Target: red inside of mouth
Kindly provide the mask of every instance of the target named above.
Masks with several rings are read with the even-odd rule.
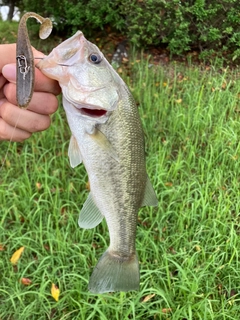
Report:
[[[92,117],[100,117],[106,114],[107,111],[103,109],[92,109],[82,108],[81,110],[83,113]]]

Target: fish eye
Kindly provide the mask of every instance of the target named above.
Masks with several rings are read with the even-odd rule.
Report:
[[[95,64],[99,64],[102,60],[101,56],[97,53],[92,53],[94,54],[90,54],[89,59],[89,61]]]

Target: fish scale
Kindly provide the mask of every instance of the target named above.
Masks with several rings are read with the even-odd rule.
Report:
[[[63,104],[72,135],[68,153],[71,166],[75,167],[83,161],[89,177],[91,191],[81,210],[79,218],[79,226],[87,229],[94,228],[105,218],[107,223],[110,237],[110,245],[98,262],[91,276],[89,283],[89,291],[96,293],[116,291],[139,290],[139,265],[135,245],[138,211],[141,206],[150,205],[157,206],[157,199],[146,172],[143,130],[135,101],[125,83],[108,62],[98,48],[93,44],[85,39],[82,32],[78,31],[75,35],[65,41],[54,49],[48,56],[38,63],[37,67],[47,76],[59,81],[63,94]]]

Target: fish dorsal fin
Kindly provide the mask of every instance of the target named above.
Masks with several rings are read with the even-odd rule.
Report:
[[[80,164],[82,162],[82,158],[81,154],[76,138],[72,135],[70,139],[69,147],[68,152],[69,159],[71,167],[73,168]]]
[[[145,189],[144,197],[141,206],[158,206],[158,200],[156,196],[155,192],[150,181],[149,177],[147,175],[147,179]]]
[[[82,209],[80,212],[78,223],[80,227],[86,229],[90,229],[95,227],[99,224],[100,224],[104,217],[94,202],[92,196],[91,191],[87,199],[84,204]]]
[[[110,142],[107,138],[99,129],[95,128],[94,132],[90,134],[89,134],[96,143],[109,155],[115,160],[118,162],[119,162],[119,158],[116,152],[112,146]]]

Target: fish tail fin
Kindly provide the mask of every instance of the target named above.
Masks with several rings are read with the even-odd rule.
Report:
[[[99,261],[92,274],[89,283],[89,290],[94,293],[99,293],[120,291],[124,291],[139,290],[139,265],[137,255],[136,253],[129,257],[122,257],[118,255],[114,254],[107,250],[102,256]]]

